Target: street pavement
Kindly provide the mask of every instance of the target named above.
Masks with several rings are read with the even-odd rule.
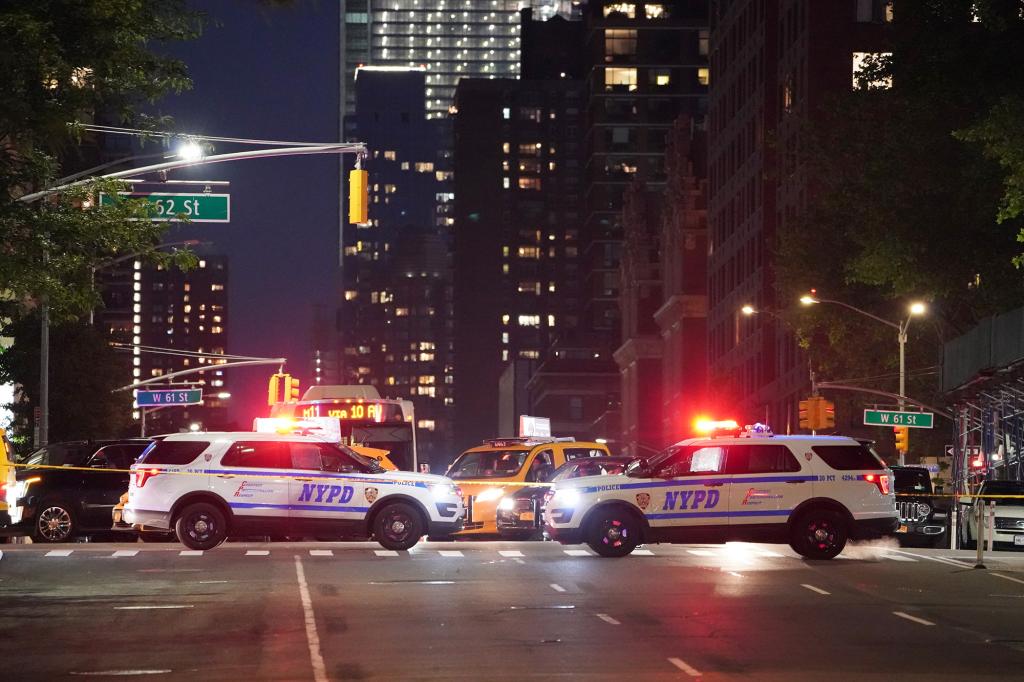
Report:
[[[985,570],[974,570],[974,553],[943,550],[904,550],[885,544],[852,547],[833,562],[808,562],[779,545],[652,545],[624,559],[600,559],[584,547],[544,542],[422,543],[409,552],[387,552],[374,543],[229,543],[209,552],[189,552],[177,544],[3,545],[0,560],[0,669],[9,680],[120,679],[127,676],[175,680],[537,680],[572,678],[587,680],[883,680],[1024,679],[1024,554],[987,554]]]

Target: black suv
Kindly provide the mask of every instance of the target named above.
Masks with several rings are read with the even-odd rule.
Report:
[[[951,506],[948,500],[936,497],[929,471],[923,467],[903,466],[891,466],[894,477],[894,489],[897,496],[896,503],[899,519],[899,525],[896,536],[902,546],[918,546],[923,545],[939,547],[948,546],[949,540],[947,533],[949,514]]]
[[[126,470],[153,441],[148,438],[97,441],[79,441],[50,444],[29,455],[17,472],[17,497],[10,511],[17,531],[30,534],[35,542],[63,542],[90,532],[111,530],[111,511],[129,486],[129,474]],[[41,466],[70,467],[66,469],[35,468]]]

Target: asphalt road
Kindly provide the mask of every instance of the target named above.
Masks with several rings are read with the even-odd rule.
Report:
[[[999,554],[984,570],[972,570],[972,553],[856,547],[832,562],[807,562],[778,545],[654,546],[626,559],[599,559],[584,548],[545,543],[423,543],[410,552],[388,553],[374,543],[230,543],[207,553],[186,552],[177,544],[5,545],[0,564],[0,677],[11,680],[118,679],[127,676],[181,680],[511,680],[576,678],[590,680],[734,679],[755,680],[901,680],[1024,679],[1024,555]]]

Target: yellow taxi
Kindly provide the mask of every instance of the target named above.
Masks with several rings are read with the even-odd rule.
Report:
[[[483,444],[465,451],[453,463],[445,475],[457,483],[462,491],[467,513],[464,529],[457,536],[497,534],[496,516],[498,503],[506,495],[527,486],[545,482],[554,470],[569,461],[581,458],[610,456],[607,446],[601,443],[580,441],[570,438],[552,438],[530,437],[526,438],[507,438],[486,440]]]
[[[0,429],[0,527],[11,525],[7,497],[8,490],[13,491],[16,480],[16,468],[14,464],[15,457],[13,449],[4,429]]]

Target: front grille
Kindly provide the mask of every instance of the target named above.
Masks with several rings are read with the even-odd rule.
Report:
[[[901,522],[921,522],[928,518],[932,510],[930,506],[924,502],[910,501],[897,501],[897,510]]]
[[[995,529],[1015,530],[1024,531],[1024,519],[1008,517],[995,517]]]

